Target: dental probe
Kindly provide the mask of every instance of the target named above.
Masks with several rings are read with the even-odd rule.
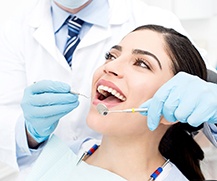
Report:
[[[70,93],[82,96],[88,99],[89,97],[83,94],[76,92],[72,90],[70,90]],[[34,84],[38,82],[35,82],[37,81],[33,82]]]
[[[106,115],[109,113],[128,113],[143,112],[147,112],[148,110],[148,108],[135,108],[120,110],[111,110],[109,111],[107,107],[103,104],[98,104],[97,106],[97,110],[99,113],[100,114],[105,116]]]
[[[76,92],[72,91],[71,89],[70,92],[70,93],[82,96],[86,98],[90,98],[89,97],[83,94]]]

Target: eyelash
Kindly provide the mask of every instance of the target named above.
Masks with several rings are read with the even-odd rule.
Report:
[[[150,68],[147,64],[146,62],[145,64],[145,61],[139,58],[138,57],[135,61],[135,63],[133,65],[139,66],[143,68],[146,68],[150,70]],[[113,60],[117,58],[109,52],[106,52],[105,55],[105,59],[108,60]],[[144,64],[142,67],[141,64]]]
[[[117,58],[109,52],[106,52],[105,57],[106,60],[110,60],[115,59]]]
[[[140,67],[142,67],[142,68],[146,68],[150,70],[150,68],[145,61],[139,58],[136,59],[136,61],[135,61],[134,65],[139,65]],[[141,64],[144,64],[143,66],[141,66]],[[140,65],[139,64],[140,64]],[[145,65],[145,66],[144,66]]]

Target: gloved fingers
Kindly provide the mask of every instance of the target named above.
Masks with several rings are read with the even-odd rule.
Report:
[[[26,114],[27,117],[24,118],[31,120],[29,119],[35,120],[33,119],[41,118],[48,119],[49,117],[53,117],[57,115],[64,114],[66,114],[70,112],[74,109],[79,105],[79,101],[75,101],[77,102],[65,104],[59,105],[44,106],[38,107],[34,107],[34,109],[30,109],[29,111],[31,112],[26,113]],[[27,118],[28,116],[30,118]]]
[[[139,108],[148,108],[148,111],[146,112],[140,112],[140,114],[144,115],[142,116],[147,116],[147,124],[149,129],[151,130],[155,130],[159,124],[161,114],[158,114],[158,116],[156,119],[156,115],[155,111],[154,111],[152,106],[150,106],[152,102],[152,99],[150,99],[148,100],[142,104],[141,104]]]
[[[53,133],[53,132],[56,128],[59,122],[60,121],[57,121],[55,122],[51,125],[45,125],[47,124],[43,125],[43,129],[37,129],[36,127],[37,133],[37,134],[41,136],[41,137],[45,137],[48,136]]]
[[[73,94],[69,93],[45,93],[41,94],[37,94],[31,95],[32,96],[28,99],[28,103],[32,105],[33,106],[45,106],[56,105],[69,104],[74,103],[78,101],[78,95]]]
[[[151,100],[152,100],[148,109],[148,126],[150,130],[155,130],[159,124],[162,114],[164,115],[165,119],[166,119],[171,122],[175,122],[177,120],[174,114],[179,104],[179,92],[181,88],[180,87],[180,81],[187,76],[189,75],[183,72],[180,72],[177,74],[163,85],[159,88]]]
[[[170,85],[169,88],[165,87],[161,87],[160,89],[162,90],[158,90],[153,97],[144,103],[139,107],[141,107],[146,108],[144,107],[148,108],[148,109],[147,113],[141,113],[146,116],[147,116],[147,123],[148,127],[150,130],[154,130],[158,127],[162,113],[162,108],[163,110],[164,103],[166,100],[171,90],[171,89]]]
[[[153,109],[149,109],[148,112],[147,119],[148,127],[151,131],[155,130],[158,126],[160,121],[161,115],[161,109],[155,109],[157,110]]]
[[[208,104],[201,104],[197,105],[197,106],[189,117],[188,116],[187,122],[191,125],[195,127],[200,125],[201,124],[205,122],[212,123],[214,123],[214,119],[217,122],[216,108],[212,109],[213,107],[212,108],[212,103]]]
[[[197,78],[197,76],[192,75],[185,72],[178,72],[173,78],[168,81],[169,82],[171,82],[168,84],[175,85],[179,85],[177,86],[182,85],[184,87],[188,86],[189,84],[189,82],[194,82],[195,78]]]
[[[167,111],[164,109],[162,112],[163,115],[165,119],[169,122],[176,122],[177,120],[177,119],[174,114],[174,112],[176,109],[176,107],[173,107],[173,110]]]
[[[181,122],[186,123],[186,122],[192,126],[197,126],[203,123],[204,122],[210,121],[214,118],[215,120],[215,113],[217,112],[216,105],[216,100],[212,98],[210,100],[210,98],[209,94],[204,94],[200,92],[202,91],[203,93],[203,89],[200,89],[200,90],[193,94],[192,94],[189,92],[187,92],[188,97],[186,96],[182,98],[182,101],[177,109],[175,113],[176,118]],[[205,95],[203,96],[200,95]]]
[[[211,106],[211,102],[214,102],[215,107],[216,105],[215,100],[211,100],[207,97],[200,97],[203,95],[208,95],[203,93],[203,89],[202,88],[197,90],[194,93],[190,87],[189,88],[191,89],[186,90],[184,95],[180,98],[180,103],[178,107],[175,112],[175,116],[180,122],[184,123],[188,122],[190,124],[194,125],[196,120],[188,121],[192,119],[190,118],[192,115],[193,114],[197,114],[201,116],[200,120],[201,119],[205,116],[207,115],[202,115],[201,112],[203,110],[207,107],[207,110],[211,110],[209,108],[213,107]],[[198,121],[200,122],[199,119]]]
[[[151,99],[148,100],[139,106],[139,108],[149,108],[151,101]],[[143,111],[145,112],[140,112],[140,114],[144,115],[142,116],[147,116],[148,115],[148,111]]]
[[[164,102],[162,101],[158,101],[158,99],[156,103],[156,100],[153,98],[152,97],[150,105],[148,109],[147,120],[148,128],[153,131],[154,130],[158,127],[162,113],[162,110]]]
[[[171,89],[170,93],[165,100],[162,110],[162,113],[165,119],[170,122],[174,122],[178,120],[177,119],[174,114],[176,110],[180,103],[179,96],[180,98],[180,92],[175,90],[177,90],[178,89],[174,88],[172,89]]]
[[[47,130],[49,130],[51,131],[52,129],[50,130],[50,127],[51,128],[55,129],[55,127],[54,126],[58,124],[59,120],[64,116],[67,114],[64,113],[60,113],[60,114],[52,116],[53,117],[47,117],[46,119],[41,117],[30,121],[26,120],[26,122],[30,125],[31,125],[32,129],[33,127],[35,131],[36,130],[37,133],[41,136],[48,136],[49,131]],[[46,130],[46,135],[45,133]],[[51,132],[49,132],[51,133],[53,132]]]
[[[183,102],[179,104],[179,105],[174,113],[175,118],[180,122],[185,123],[187,123],[187,120],[194,110],[196,105],[196,104],[189,103],[189,101],[187,102],[183,101]]]
[[[28,92],[32,94],[37,94],[46,92],[61,93],[65,93],[70,91],[70,86],[67,84],[63,82],[53,81],[47,80],[44,80],[37,82],[34,84],[30,86],[26,89],[26,92]]]
[[[156,92],[151,100],[151,102],[148,109],[148,126],[150,130],[154,130],[158,127],[162,113],[164,105],[170,93],[173,88],[174,87],[170,85],[172,84],[165,84]]]

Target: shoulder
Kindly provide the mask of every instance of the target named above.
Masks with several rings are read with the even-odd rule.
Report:
[[[166,27],[175,29],[179,32],[183,34],[188,35],[184,28],[183,27],[179,19],[172,11],[148,4],[143,1],[145,0],[127,0],[125,4],[125,8],[127,5],[128,13],[131,12],[132,17],[133,17],[136,22],[136,26],[140,25],[149,24],[156,24],[161,25]]]
[[[2,22],[2,26],[0,26],[1,30],[4,34],[2,35],[7,36],[12,36],[12,38],[10,39],[17,38],[21,38],[20,36],[25,35],[25,32],[31,27],[30,24],[30,20],[39,18],[43,19],[45,18],[45,14],[49,13],[49,10],[51,6],[50,4],[50,0],[33,0],[29,1],[25,1],[25,3],[18,6],[16,8],[11,14],[11,15],[4,19],[6,20]],[[16,30],[15,32],[14,30],[14,26]],[[19,35],[18,37],[17,35],[18,33]]]

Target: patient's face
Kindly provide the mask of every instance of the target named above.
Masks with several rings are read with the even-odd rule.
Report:
[[[163,38],[161,34],[148,30],[141,30],[129,34],[117,45],[111,48],[106,57],[106,63],[97,69],[94,75],[92,87],[92,100],[90,112],[87,121],[88,125],[94,130],[103,134],[140,134],[147,130],[146,118],[138,113],[111,113],[105,116],[99,114],[96,108],[97,104],[101,103],[107,106],[111,110],[135,108],[139,107],[142,103],[151,98],[160,87],[173,76],[171,69],[171,61],[166,52]]]

